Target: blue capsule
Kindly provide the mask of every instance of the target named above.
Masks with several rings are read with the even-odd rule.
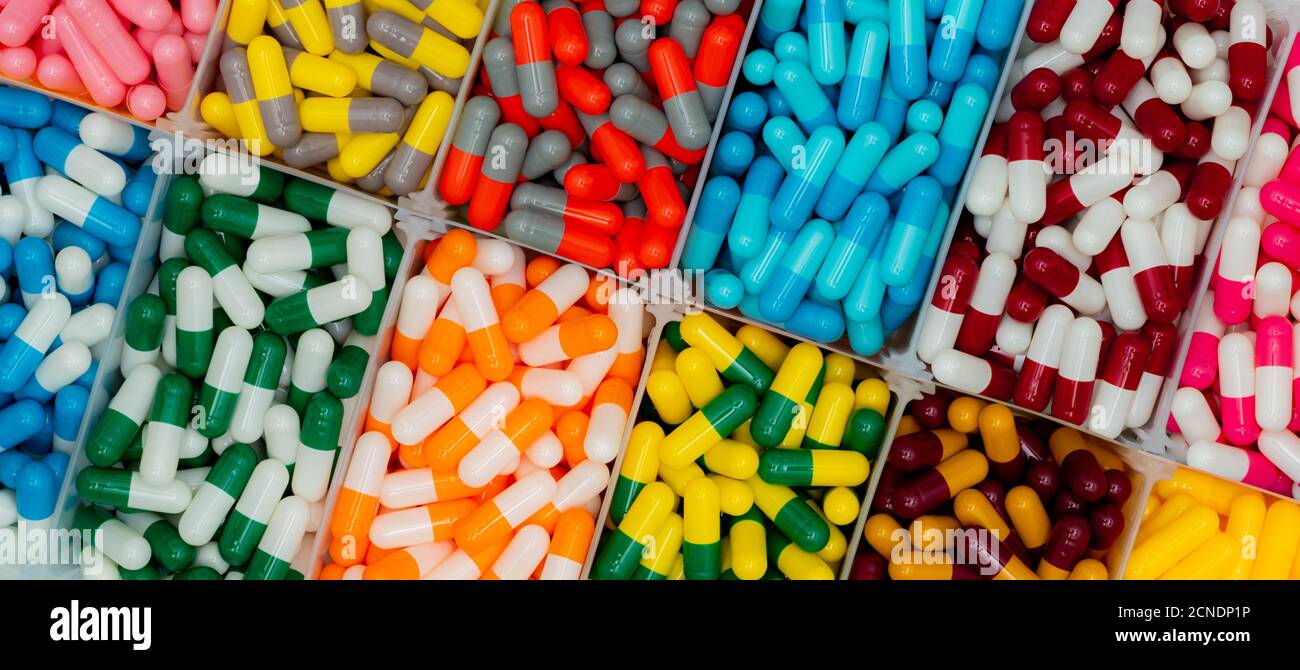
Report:
[[[944,116],[943,111],[940,106],[931,100],[924,98],[913,103],[909,109],[906,125],[908,133],[920,133],[937,134],[942,127]]]
[[[748,54],[744,59],[742,65],[742,72],[746,80],[756,86],[766,86],[772,83],[777,60],[774,54],[766,49],[756,49]]]
[[[34,456],[39,456],[51,453],[53,446],[53,428],[52,411],[42,404],[41,409],[42,420],[39,428],[36,433],[22,442],[20,448]]]
[[[906,323],[916,310],[915,306],[902,304],[895,302],[891,293],[887,289],[885,298],[881,305],[879,321],[881,330],[885,333],[892,333]]]
[[[792,170],[785,179],[773,200],[770,218],[771,225],[780,229],[797,229],[809,219],[825,185],[844,151],[846,141],[837,126],[822,126],[812,133],[801,156],[796,155],[792,163]]]
[[[830,343],[840,340],[845,331],[845,321],[840,308],[811,300],[806,300],[799,303],[794,312],[784,323],[784,328],[797,335],[817,342]]]
[[[19,304],[15,302],[11,302],[0,305],[0,341],[5,341],[11,338],[26,315],[26,310]]]
[[[681,268],[704,271],[713,267],[727,235],[741,197],[740,188],[732,178],[725,176],[716,176],[709,179],[704,187],[694,221],[687,238],[681,260]]]
[[[120,246],[112,245],[109,246],[109,255],[112,260],[116,262],[129,264],[133,259],[135,248],[134,244]],[[108,202],[106,199],[104,202]]]
[[[777,229],[773,228],[769,230],[768,236],[759,254],[748,260],[741,269],[739,276],[745,288],[745,293],[756,296],[761,293],[770,278],[797,234],[795,231]]]
[[[89,256],[95,262],[107,252],[107,245],[100,239],[88,233],[81,228],[65,221],[61,221],[55,225],[51,240],[56,254],[63,249],[69,247],[81,247]]]
[[[14,267],[25,304],[29,309],[45,290],[54,288],[54,256],[48,243],[37,237],[23,237],[13,249]]]
[[[46,465],[54,472],[56,482],[61,482],[66,474],[70,459],[68,453],[56,451],[46,455],[42,461]]]
[[[37,435],[43,428],[46,421],[45,411],[40,404],[32,400],[19,400],[0,411],[0,452],[6,451],[15,447],[32,437]]]
[[[771,118],[791,116],[793,112],[789,104],[779,90],[774,87],[768,87],[764,93],[765,101],[769,110],[769,115]]]
[[[974,84],[965,84],[958,88],[943,126],[938,135],[939,155],[928,169],[928,173],[937,179],[940,184],[946,187],[956,186],[961,180],[970,162],[972,153],[979,137],[990,102],[988,97],[982,88]]]
[[[763,155],[754,160],[745,178],[741,198],[736,210],[734,220],[728,233],[728,249],[735,259],[746,260],[759,255],[768,236],[769,216],[772,201],[781,185],[786,173],[774,157]]]
[[[122,202],[128,211],[138,216],[142,217],[146,215],[157,179],[157,174],[149,164],[145,162],[129,179],[122,193]]]
[[[912,180],[903,191],[903,198],[891,229],[889,238],[884,249],[879,272],[882,282],[887,286],[902,286],[911,279],[916,270],[943,195],[941,186],[933,177],[921,176]]]
[[[0,162],[11,160],[15,156],[18,149],[17,138],[17,134],[11,129],[5,126],[0,126]]]
[[[940,149],[939,142],[934,135],[916,132],[891,149],[885,156],[867,184],[866,189],[880,193],[888,198],[896,193],[910,181],[924,172],[938,159]]]
[[[755,155],[755,147],[753,139],[746,133],[739,131],[732,131],[723,135],[719,140],[715,150],[713,166],[719,174],[734,177],[738,177],[746,171],[753,160]]]
[[[932,79],[926,94],[920,99],[931,102],[942,108],[946,108],[949,104],[956,85],[952,83]]]
[[[823,126],[838,127],[836,115],[829,98],[814,79],[804,64],[791,61],[782,61],[776,67],[774,84],[802,127],[809,132]]]
[[[928,76],[925,10],[925,0],[890,0],[890,22],[889,69],[894,90],[903,100],[914,100],[923,96],[926,91]]]
[[[98,303],[103,303],[113,306],[117,305],[123,293],[129,268],[125,263],[116,262],[106,265],[101,269],[96,278],[95,296],[93,302]]]
[[[857,25],[869,20],[878,21],[884,23],[889,20],[889,5],[888,0],[843,0],[845,20],[849,23]]]
[[[49,124],[52,114],[51,100],[45,96],[35,92],[16,88],[5,87],[0,89],[0,124],[14,128],[25,128],[32,129],[45,127]]]
[[[901,287],[890,286],[888,290],[890,300],[913,311],[921,304],[928,289],[931,271],[935,264],[939,248],[946,234],[950,216],[950,209],[946,202],[940,202],[915,271],[911,279]]]
[[[17,450],[0,451],[0,486],[11,489],[16,487],[19,472],[29,463],[34,460],[28,455]]]
[[[877,106],[874,120],[885,128],[889,134],[891,146],[898,142],[902,134],[910,104],[895,93],[893,88],[891,75],[887,71]]]
[[[704,278],[705,299],[714,306],[723,309],[732,309],[738,307],[745,296],[743,284],[737,276],[724,269],[715,269],[708,272]]]
[[[873,356],[877,354],[883,349],[884,341],[884,333],[880,318],[859,322],[849,321],[847,325],[847,332],[851,348],[859,354],[865,356]]]
[[[846,70],[837,104],[837,118],[841,126],[847,130],[856,130],[874,117],[881,94],[888,46],[888,27],[883,23],[874,19],[859,23],[854,31]]]
[[[979,85],[991,100],[995,92],[1001,76],[1001,70],[995,59],[986,54],[974,54],[968,62],[966,72],[956,85],[959,86],[970,83]]]
[[[887,224],[890,214],[889,204],[879,194],[865,193],[857,199],[840,225],[831,248],[816,278],[815,295],[827,300],[840,300],[848,294]]]
[[[984,4],[976,34],[976,38],[980,46],[992,52],[1008,48],[1012,42],[1019,26],[1024,0],[989,0]]]
[[[764,320],[760,313],[757,302],[757,296],[746,294],[738,307],[739,312],[746,317],[760,322]],[[781,324],[774,324],[779,326]]]
[[[838,163],[828,179],[816,206],[817,215],[828,220],[835,221],[842,220],[890,148],[888,131],[880,124],[872,122],[860,127],[847,144]]]
[[[79,136],[81,123],[90,112],[82,107],[60,100],[52,100],[51,116],[50,123],[54,126],[59,128],[74,136]]]
[[[781,35],[794,29],[798,24],[802,0],[770,0],[763,3],[755,32],[760,44],[771,47]]]
[[[74,384],[65,387],[56,394],[54,402],[54,432],[57,437],[66,441],[75,441],[80,430],[87,405],[89,392],[86,387]]]
[[[977,29],[984,0],[945,0],[929,61],[929,75],[935,79],[948,82],[957,82],[965,70],[975,42],[975,33]]]
[[[0,238],[0,277],[6,278],[10,275],[10,271],[13,265],[13,248],[7,240]]]
[[[53,471],[49,466],[42,462],[33,462],[26,464],[18,475],[15,490],[18,514],[21,518],[31,521],[44,520],[53,514],[58,493],[58,482]]]
[[[76,384],[88,387],[93,386],[98,371],[99,361],[92,359],[91,363],[87,370],[77,379],[73,381]]]
[[[810,66],[810,47],[808,39],[800,32],[788,32],[778,37],[772,51],[778,62],[792,61],[801,63],[806,66]]]
[[[823,220],[813,219],[800,230],[759,294],[759,309],[765,320],[776,322],[783,322],[790,318],[810,288],[833,243],[835,234],[830,224]]]
[[[887,288],[881,277],[881,271],[885,249],[892,232],[887,230],[878,239],[848,295],[844,298],[844,312],[849,321],[863,321],[875,318],[879,315],[880,306]]]
[[[844,19],[842,0],[807,0],[808,39],[810,58],[810,69],[815,79],[821,84],[838,84],[846,75],[846,57]]]
[[[747,91],[734,96],[728,113],[725,126],[726,130],[736,130],[752,135],[757,134],[762,128],[768,114],[767,103],[761,95],[752,91]]]
[[[925,0],[925,17],[928,21],[933,22],[939,20],[943,14],[946,4],[945,0]]]

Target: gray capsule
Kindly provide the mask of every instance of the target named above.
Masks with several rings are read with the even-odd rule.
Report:
[[[738,10],[741,0],[704,0],[704,4],[711,14],[718,16],[732,14]]]
[[[404,196],[418,189],[421,181],[433,162],[434,156],[423,152],[411,145],[403,142],[392,153],[392,160],[388,162],[383,171],[383,182],[394,195]]]
[[[647,213],[647,209],[643,200],[637,199],[623,204],[622,207],[624,213],[625,219],[641,219],[643,222]]]
[[[514,6],[525,0],[501,0],[494,23],[493,32],[501,37],[510,38],[511,36],[510,16]]]
[[[428,92],[428,83],[419,73],[408,70],[403,67],[384,59],[374,70],[371,76],[370,87],[372,92],[380,96],[393,98],[405,105],[415,105],[422,101]]]
[[[618,50],[624,61],[632,65],[639,72],[644,73],[650,71],[648,51],[653,39],[653,26],[630,20],[624,22],[616,28],[615,39]]]
[[[698,90],[691,90],[682,92],[663,101],[663,109],[679,145],[688,151],[702,149],[708,145],[712,130],[704,103]]]
[[[425,79],[428,84],[430,89],[450,93],[453,97],[458,93],[464,78],[448,78],[428,68],[421,66],[418,71]]]
[[[572,147],[567,137],[563,132],[556,130],[547,130],[536,136],[530,141],[520,173],[523,178],[530,181],[537,179],[561,165],[568,159],[572,152]]]
[[[486,96],[475,96],[466,102],[452,140],[453,147],[473,156],[484,156],[493,131],[500,119],[500,110],[494,99]]]
[[[618,193],[614,196],[614,202],[642,201],[639,190],[634,183],[621,183]]]
[[[361,2],[346,4],[326,5],[326,10],[336,48],[347,54],[357,54],[365,50],[368,43],[368,38],[366,28],[366,14]]]
[[[609,116],[615,126],[643,144],[651,146],[658,144],[664,137],[669,125],[666,117],[659,109],[641,99],[631,95],[623,95],[615,99],[610,107]]]
[[[713,18],[701,0],[683,0],[676,7],[669,29],[669,37],[679,42],[688,59],[695,59],[704,32]]]
[[[583,64],[587,67],[593,69],[603,69],[612,65],[618,54],[614,38],[615,30],[613,18],[608,12],[601,9],[587,9],[581,12],[582,21],[589,45],[587,56]]]
[[[529,182],[519,183],[512,192],[510,203],[512,209],[527,209],[532,211],[550,214],[557,217],[562,217],[567,203],[567,193],[561,189]]]
[[[237,47],[224,52],[220,60],[220,68],[224,84],[232,104],[239,104],[256,99],[251,77],[251,71],[249,66],[245,48]]]
[[[355,185],[362,190],[371,193],[377,193],[385,187],[384,174],[393,157],[395,152],[390,152],[387,156],[380,161],[378,165],[367,174],[356,181]]]
[[[515,61],[513,45],[509,38],[498,37],[489,41],[484,47],[482,58],[494,96],[501,98],[506,98],[517,95],[519,92],[515,69]]]
[[[654,99],[652,91],[634,67],[626,63],[619,62],[612,65],[604,71],[602,80],[610,90],[612,96],[617,97],[625,95],[632,95],[648,102]]]
[[[515,209],[508,214],[503,222],[506,236],[513,241],[552,253],[560,247],[564,237],[565,224],[562,218],[526,209]]]
[[[527,150],[529,140],[525,132],[518,125],[507,123],[498,126],[492,134],[483,160],[482,175],[497,182],[512,184],[517,181]]]
[[[640,0],[606,0],[605,5],[606,10],[612,17],[623,17],[630,16],[638,11],[640,7]]]
[[[305,132],[298,143],[283,150],[283,159],[289,166],[300,169],[325,163],[329,160],[338,156],[341,150],[335,133],[321,133]]]

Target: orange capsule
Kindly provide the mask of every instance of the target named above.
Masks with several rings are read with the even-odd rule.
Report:
[[[530,261],[527,265],[525,273],[527,284],[530,288],[540,286],[547,278],[561,267],[562,263],[558,260],[552,257],[546,256],[538,256]]]
[[[484,503],[492,499],[506,489],[512,479],[512,475],[498,475],[478,494],[477,499],[480,504]]]
[[[557,484],[547,471],[537,471],[519,480],[457,523],[454,535],[458,546],[470,555],[494,545],[521,525],[531,516],[554,498],[557,490]]]
[[[499,557],[511,540],[511,535],[508,531],[495,542],[476,551],[470,552],[461,547],[442,562],[429,573],[428,578],[435,580],[477,580],[484,576]]]
[[[562,312],[577,303],[588,289],[589,278],[586,270],[577,264],[568,264],[554,270],[532,290],[527,293],[507,312],[502,315],[501,320],[507,339],[517,344],[531,340],[556,322]],[[529,263],[530,276],[534,263]]]
[[[525,279],[526,263],[522,249],[512,246],[511,250],[514,255],[514,262],[509,270],[501,274],[493,275],[490,279],[491,295],[498,314],[504,315],[520,300],[525,293]]]
[[[562,513],[556,524],[540,578],[544,580],[577,580],[580,574],[595,530],[595,522],[591,514],[581,508],[572,508]]]
[[[323,566],[320,570],[317,577],[318,580],[342,580],[344,571],[343,566],[336,564],[329,564]]]
[[[440,473],[428,468],[418,468],[396,471],[384,477],[379,490],[379,501],[385,508],[398,509],[473,497],[483,489],[467,485],[454,473]]]
[[[591,311],[580,305],[575,305],[565,310],[556,320],[556,323],[564,323],[580,319],[592,315]]]
[[[375,518],[370,528],[370,539],[372,543],[386,549],[394,549],[419,544],[443,541],[453,538],[455,525],[475,511],[480,506],[474,499],[461,499],[382,513]]]
[[[477,244],[473,235],[467,231],[461,230],[453,230],[444,235],[437,243],[427,260],[426,269],[435,280],[444,285],[450,285],[452,275],[459,269],[469,266],[473,261],[477,253]]]
[[[394,549],[387,549],[381,548],[371,542],[366,552],[365,565],[371,565],[376,564],[388,555],[394,552]]]
[[[531,398],[523,401],[505,417],[504,424],[488,434],[460,460],[457,470],[463,482],[471,486],[484,486],[494,477],[501,473],[516,458],[536,442],[550,427],[554,415],[551,406],[541,399]]]
[[[619,378],[609,378],[602,382],[596,391],[594,396],[589,429],[584,441],[584,452],[588,458],[600,463],[608,463],[614,460],[622,443],[622,438],[630,414],[634,391],[628,383]]]
[[[358,438],[330,523],[331,540],[329,551],[331,559],[339,565],[350,566],[359,563],[364,555],[371,525],[379,509],[379,496],[391,453],[390,443],[381,433],[368,432]]]
[[[564,448],[565,462],[569,467],[573,467],[585,460],[584,442],[589,423],[589,417],[581,411],[572,410],[561,413],[556,422],[554,431]]]
[[[610,299],[618,288],[618,281],[611,276],[604,274],[597,274],[589,283],[583,299],[586,306],[595,313],[607,313]]]
[[[464,326],[468,345],[474,356],[476,367],[485,378],[492,382],[506,380],[514,366],[514,358],[498,319],[487,282],[483,274],[474,268],[461,268],[452,277],[452,292]]]
[[[400,445],[411,445],[422,441],[466,407],[483,392],[488,384],[473,365],[461,365],[439,379],[432,388],[414,397],[411,403],[397,413],[393,420],[392,433]]]
[[[420,345],[418,359],[420,370],[429,375],[436,377],[447,374],[455,365],[465,348],[466,334],[456,302],[449,299],[430,327],[427,335]]]
[[[553,326],[527,342],[520,344],[519,349],[520,359],[528,366],[541,366],[560,361],[568,360],[587,354],[604,351],[612,347],[617,337],[617,327],[609,317],[604,315],[593,315],[584,318]]]
[[[406,367],[413,369],[417,364],[419,349],[433,322],[438,309],[448,294],[430,277],[418,275],[410,279],[403,290],[401,303],[393,333],[393,338],[390,350],[391,359],[402,362]]]
[[[417,580],[429,572],[450,555],[455,549],[454,545],[446,540],[402,548],[389,554],[379,561],[366,567],[363,576],[364,580]]]
[[[462,458],[478,444],[480,440],[495,428],[501,417],[507,415],[519,405],[520,395],[515,386],[506,382],[497,382],[491,386],[455,417],[428,437],[423,444],[424,461],[436,472],[454,472]]]
[[[396,443],[391,434],[391,423],[396,414],[410,402],[414,379],[410,369],[401,362],[391,361],[381,366],[376,373],[375,383],[366,417],[364,431],[369,432],[377,432],[382,434],[391,442],[390,447]]]

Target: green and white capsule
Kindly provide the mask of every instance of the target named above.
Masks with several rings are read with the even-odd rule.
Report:
[[[310,503],[324,499],[338,446],[344,411],[342,404],[339,400],[328,393],[318,393],[309,402],[302,420],[299,442],[291,484],[292,492]]]
[[[234,235],[241,238],[256,240],[277,236],[309,232],[312,224],[302,215],[260,203],[250,199],[227,194],[217,194],[205,200],[201,210],[202,221],[209,229]]]
[[[322,268],[343,263],[347,260],[347,244],[348,230],[337,228],[326,228],[308,232],[283,235],[256,240],[248,245],[245,263],[252,271],[265,273]]]
[[[181,470],[176,478],[162,485],[153,485],[145,482],[139,473],[117,468],[87,467],[77,475],[76,486],[82,501],[115,507],[157,512],[161,514],[178,514],[184,511],[191,501],[192,494],[189,486],[180,476]]]
[[[359,314],[371,304],[373,294],[368,284],[353,275],[345,275],[338,280],[329,284],[273,301],[266,309],[266,325],[275,332],[285,335],[306,331]]]
[[[287,357],[287,346],[283,338],[271,332],[263,331],[253,338],[252,352],[243,380],[243,384],[229,431],[232,438],[239,442],[252,443],[262,438],[266,413],[273,403],[284,364]]]
[[[202,267],[188,266],[178,274],[175,289],[176,298],[175,353],[176,367],[187,376],[197,379],[206,373],[211,363],[214,343],[213,318],[213,285],[211,277]]]
[[[161,377],[161,373],[154,365],[144,364],[136,367],[128,374],[87,440],[86,454],[92,464],[103,467],[114,465],[121,460],[123,454],[136,438],[150,411],[155,388]]]
[[[211,541],[244,490],[258,462],[257,454],[246,444],[236,444],[225,450],[211,469],[179,521],[178,529],[181,536],[189,545],[200,546]]]
[[[196,459],[202,456],[209,451],[210,442],[208,438],[197,431],[193,425],[187,425],[186,430],[180,445],[179,457],[182,462],[188,460]]]
[[[117,517],[142,536],[148,542],[153,558],[164,567],[173,572],[179,572],[188,568],[193,564],[196,556],[196,548],[183,540],[175,527],[167,520],[153,512],[131,512],[118,510]]]
[[[192,567],[206,567],[214,570],[220,574],[225,574],[230,570],[231,566],[221,555],[219,550],[218,543],[214,541],[205,544],[197,548],[196,556]]]
[[[162,263],[156,273],[154,282],[157,286],[157,291],[163,302],[165,309],[165,315],[163,320],[161,350],[162,360],[169,366],[176,367],[176,333],[177,297],[176,290],[179,274],[191,264],[184,258],[172,258]]]
[[[271,407],[265,415],[264,439],[268,458],[276,460],[291,469],[296,461],[300,430],[299,412],[288,405],[278,404]]]
[[[259,326],[264,318],[265,308],[260,298],[220,239],[211,231],[199,227],[187,234],[185,248],[189,257],[209,274],[212,280],[214,298],[234,324],[250,330]]]
[[[193,400],[193,389],[189,379],[174,371],[163,376],[157,385],[148,424],[144,428],[142,446],[143,450],[139,470],[146,482],[156,485],[162,485],[174,478],[178,467],[181,444],[184,440]]]
[[[311,397],[327,388],[327,369],[333,358],[336,341],[323,329],[312,329],[304,332],[299,336],[295,351],[287,402],[301,418]]]
[[[359,391],[369,359],[369,350],[373,343],[374,337],[354,332],[348,338],[336,357],[327,368],[327,387],[330,393],[341,399],[347,399],[355,396]]]
[[[291,563],[296,555],[305,533],[310,514],[308,502],[299,496],[289,496],[278,502],[262,537],[243,575],[243,579],[256,580],[281,580],[287,576]]]
[[[201,388],[199,402],[202,414],[196,418],[196,426],[200,433],[210,438],[216,438],[224,434],[229,427],[242,388],[244,375],[248,366],[252,350],[252,338],[248,331],[233,325],[223,330],[216,341],[212,362],[208,370]]]
[[[199,184],[213,191],[251,198],[266,203],[273,203],[279,200],[284,188],[284,176],[280,173],[262,166],[248,157],[217,152],[207,155],[199,165]]]
[[[143,364],[155,365],[160,361],[162,334],[166,308],[161,298],[157,295],[146,293],[138,296],[128,306],[124,340],[125,344],[121,357],[121,368],[124,374],[128,374],[136,367]]]
[[[380,327],[388,300],[389,292],[385,275],[384,243],[381,237],[368,228],[361,228],[350,231],[347,242],[347,273],[357,278],[370,288],[372,293],[369,305],[352,319],[353,327],[363,335],[376,335]]]
[[[274,298],[280,298],[295,294],[302,291],[325,285],[329,281],[317,273],[297,270],[271,273],[259,273],[244,266],[243,271],[248,280],[257,290]]]
[[[164,262],[172,258],[185,258],[185,236],[200,223],[200,211],[205,196],[197,178],[186,176],[177,176],[171,184],[166,197],[159,248],[159,258]]]
[[[128,570],[139,570],[148,565],[152,552],[150,545],[142,535],[130,526],[100,509],[83,505],[77,511],[74,517],[73,525],[87,537],[95,547],[118,566]]]
[[[316,183],[300,179],[290,179],[284,188],[283,201],[289,209],[312,220],[324,221],[333,226],[349,229],[368,228],[380,235],[386,234],[392,228],[392,214],[387,206]]]
[[[276,505],[282,498],[290,480],[289,471],[283,463],[272,458],[257,463],[224,526],[218,542],[221,558],[231,565],[244,565],[251,558],[266,530]]]
[[[209,466],[202,466],[178,470],[176,479],[184,484],[189,490],[191,495],[196,492],[203,483],[211,469]]]

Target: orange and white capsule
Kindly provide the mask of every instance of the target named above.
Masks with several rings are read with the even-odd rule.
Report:
[[[527,580],[543,561],[547,554],[550,538],[546,530],[536,525],[526,525],[516,532],[498,558],[483,576],[482,580]]]
[[[412,371],[404,363],[394,360],[384,364],[378,369],[365,424],[365,430],[380,433],[392,441],[392,422],[399,411],[409,404],[413,383]]]
[[[555,407],[571,407],[577,405],[584,396],[582,381],[576,374],[568,371],[542,368],[519,367],[511,374],[510,381],[515,384],[524,398],[540,398]]]
[[[379,507],[379,495],[391,452],[390,443],[385,436],[377,432],[366,432],[358,438],[336,505],[330,526],[332,539],[329,549],[331,558],[340,565],[349,566],[356,564],[364,557],[370,529]]]
[[[502,418],[507,416],[519,405],[520,397],[517,387],[507,382],[498,382],[490,386],[459,414],[424,441],[422,451],[423,461],[436,472],[455,472],[461,459],[489,433],[501,425]]]
[[[631,288],[621,288],[614,292],[608,302],[608,315],[613,321],[617,329],[616,339],[614,348],[617,356],[609,371],[610,375],[624,380],[633,385],[640,378],[644,361],[644,347],[642,339],[644,308],[639,292]]]
[[[529,448],[551,425],[553,414],[551,406],[541,399],[527,399],[506,416],[502,426],[488,434],[459,461],[458,472],[463,482],[470,486],[484,486],[511,464],[513,457],[517,457]]]
[[[472,497],[481,492],[482,488],[468,486],[462,482],[456,473],[437,473],[429,467],[413,469],[401,470],[383,476],[379,489],[378,501],[386,509],[399,509]]]
[[[477,242],[476,254],[470,266],[489,277],[507,272],[513,268],[516,263],[514,252],[515,247],[508,242],[503,240],[488,238],[479,238]]]
[[[390,351],[391,358],[413,369],[417,365],[419,349],[432,324],[440,306],[448,295],[439,289],[438,283],[431,277],[419,274],[409,280],[404,289]]]
[[[526,261],[524,253],[519,247],[511,246],[514,261],[510,269],[503,273],[490,276],[489,281],[491,289],[492,299],[498,313],[504,315],[520,300],[525,293]]]
[[[471,265],[477,254],[477,241],[473,234],[462,230],[452,230],[437,241],[430,243],[432,251],[428,253],[425,270],[429,276],[439,283],[446,294],[450,295],[451,278],[457,270]]]
[[[528,523],[537,524],[552,532],[559,520],[561,514],[571,509],[584,507],[585,503],[594,498],[599,500],[599,495],[608,485],[610,473],[608,466],[591,460],[584,460],[558,479],[555,498],[532,516]]]
[[[466,364],[457,367],[444,377],[440,378],[433,388],[418,396],[394,417],[392,425],[393,436],[400,445],[416,444],[446,423],[482,393],[486,387],[486,382],[473,365]]]
[[[616,378],[610,378],[601,383],[595,394],[589,427],[584,443],[584,450],[588,458],[598,463],[609,463],[617,456],[631,408],[633,397],[633,389],[623,380]]]
[[[584,296],[589,284],[588,272],[577,264],[567,264],[558,269],[532,290],[527,293],[508,311],[503,314],[502,325],[508,339],[518,344],[532,340],[556,322],[560,315]]]
[[[519,346],[519,356],[526,366],[540,367],[609,349],[614,345],[617,335],[617,328],[612,319],[604,315],[591,315],[549,327],[537,336]]]
[[[577,375],[583,384],[583,398],[590,398],[609,373],[618,355],[613,346],[608,349],[577,357],[565,368],[567,371]]]
[[[455,538],[458,546],[470,554],[486,549],[506,537],[546,504],[554,499],[557,491],[557,484],[548,471],[538,471],[520,479],[455,525]]]
[[[469,552],[460,547],[423,578],[430,580],[477,580],[485,574],[501,554],[511,539],[510,533],[503,535],[495,542],[475,552]]]
[[[581,508],[572,508],[561,514],[556,524],[540,578],[544,580],[575,580],[579,578],[595,529],[595,522],[593,516]]]
[[[425,505],[407,509],[384,512],[375,518],[370,529],[370,541],[379,549],[394,549],[452,539],[456,524],[480,507],[475,499],[464,499]]]
[[[525,460],[521,465],[530,464],[536,467],[547,469],[558,466],[564,456],[564,448],[558,437],[551,431],[547,429],[524,453]],[[515,476],[519,476],[518,471]]]
[[[449,540],[407,547],[390,553],[371,565],[366,566],[363,575],[364,580],[417,580],[430,572],[455,551],[455,545]]]
[[[452,277],[452,293],[465,328],[468,346],[474,355],[476,365],[481,374],[490,381],[502,381],[508,377],[514,366],[514,360],[491,298],[490,289],[483,274],[472,267],[459,269]]]
[[[444,306],[430,327],[426,336],[419,348],[418,357],[419,371],[436,377],[447,374],[460,359],[465,349],[466,334],[459,310],[454,300],[449,300]]]

